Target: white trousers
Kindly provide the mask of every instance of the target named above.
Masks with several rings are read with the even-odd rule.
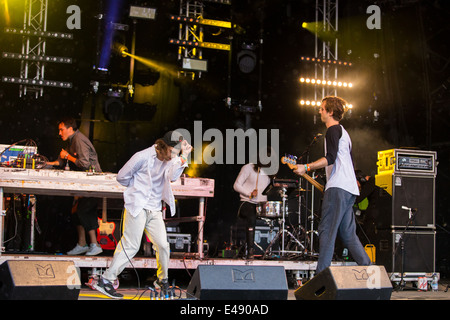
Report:
[[[108,280],[112,281],[116,280],[118,275],[122,272],[129,263],[132,258],[136,255],[140,248],[142,237],[144,232],[152,243],[153,247],[156,251],[157,273],[157,277],[160,279],[168,278],[168,270],[170,258],[170,246],[167,240],[166,228],[161,211],[151,211],[144,209],[135,217],[134,217],[126,211],[124,219],[124,231],[121,239],[116,248],[112,262],[108,269],[104,272],[103,277]]]

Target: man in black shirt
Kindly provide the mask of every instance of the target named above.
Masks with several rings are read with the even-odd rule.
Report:
[[[68,142],[68,150],[62,149],[57,160],[46,164],[50,165],[62,167],[69,165],[71,170],[82,171],[92,170],[96,172],[101,172],[101,169],[95,148],[86,136],[81,133],[78,129],[76,121],[72,118],[65,118],[59,122],[58,127],[61,139]],[[81,254],[92,255],[96,255],[102,252],[102,249],[98,243],[96,231],[98,228],[98,220],[97,213],[98,199],[92,198],[76,197],[74,200],[74,206],[75,210],[74,217],[77,226],[78,238],[78,242],[74,249],[66,253],[69,255],[77,255]],[[86,240],[86,232],[88,233],[90,244],[88,247]]]

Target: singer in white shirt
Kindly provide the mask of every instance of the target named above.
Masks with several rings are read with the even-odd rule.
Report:
[[[144,231],[150,240],[156,252],[157,272],[157,279],[153,285],[167,291],[168,287],[168,270],[170,255],[170,249],[167,238],[165,225],[162,214],[162,201],[168,204],[172,215],[175,215],[175,202],[170,183],[178,179],[187,165],[187,157],[193,148],[177,132],[169,131],[151,147],[136,153],[130,159],[122,168],[117,175],[117,181],[127,187],[124,193],[125,210],[124,227],[124,233],[116,249],[110,266],[104,273],[94,288],[112,298],[122,298],[122,294],[116,292],[112,284],[139,250]]]

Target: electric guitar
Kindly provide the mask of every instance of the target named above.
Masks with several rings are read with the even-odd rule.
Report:
[[[285,156],[281,158],[281,163],[288,165],[288,167],[292,170],[297,169],[298,166],[296,162],[296,157],[291,155],[285,155]],[[300,175],[313,185],[319,190],[323,193],[324,191],[324,186],[319,183],[307,174],[306,173],[302,175]]]
[[[115,222],[107,222],[107,199],[103,197],[102,219],[98,219],[99,228],[97,230],[97,240],[101,247],[106,250],[115,250],[117,243],[117,241],[114,236],[115,226]]]

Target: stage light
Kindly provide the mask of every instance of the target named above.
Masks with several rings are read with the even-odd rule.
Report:
[[[156,9],[137,6],[130,6],[130,10],[129,17],[142,19],[149,20],[154,20],[156,15]]]
[[[105,118],[110,121],[113,122],[120,120],[124,110],[124,104],[121,99],[123,98],[124,94],[124,93],[120,88],[118,89],[110,89],[107,93],[108,98],[104,103],[104,110],[103,110]]]
[[[208,67],[207,62],[207,60],[194,59],[190,58],[183,58],[182,61],[182,68],[186,70],[193,70],[198,71],[207,72]]]
[[[306,29],[308,24],[305,22],[302,23],[302,28],[305,28]]]
[[[222,4],[231,5],[231,0],[202,0],[205,2],[209,2],[218,3]]]
[[[302,83],[310,84],[315,85],[329,86],[338,87],[352,88],[354,84],[345,82],[337,81],[326,80],[305,78],[306,77],[302,77],[298,80]]]
[[[28,36],[47,37],[48,38],[69,39],[73,39],[73,35],[69,33],[54,32],[35,30],[29,30],[21,29],[6,27],[5,29],[5,33],[15,34],[19,35]]]
[[[12,59],[25,60],[29,61],[44,62],[64,63],[68,64],[72,63],[72,58],[65,57],[47,56],[40,55],[26,54],[17,53],[3,52],[2,55],[3,58]]]
[[[197,24],[201,21],[197,18],[183,16],[171,15],[170,18],[170,20],[180,22],[195,23]]]
[[[242,49],[244,49],[237,53],[237,61],[239,68],[240,71],[247,74],[252,72],[255,68],[257,64],[257,57],[255,53],[254,54],[255,47],[253,44],[249,44],[243,43],[242,45]]]
[[[123,44],[116,42],[114,42],[113,47],[114,48],[112,48],[115,53],[119,54],[123,57],[126,57],[128,52],[128,48]]]
[[[201,42],[195,41],[183,40],[175,39],[171,38],[170,40],[169,38],[169,43],[172,44],[185,47],[199,47],[209,49],[214,49],[219,50],[230,51],[231,47],[229,44],[216,43],[208,42]]]
[[[2,79],[3,82],[7,83],[22,84],[36,86],[44,86],[62,88],[72,88],[72,83],[59,81],[46,80],[42,80],[26,78],[11,77],[7,76],[3,76]]]
[[[349,66],[353,66],[354,65],[350,62],[338,60],[330,59],[326,59],[318,57],[317,58],[313,57],[301,56],[300,59],[301,61],[308,62],[321,63],[334,65],[345,66],[345,67]]]

